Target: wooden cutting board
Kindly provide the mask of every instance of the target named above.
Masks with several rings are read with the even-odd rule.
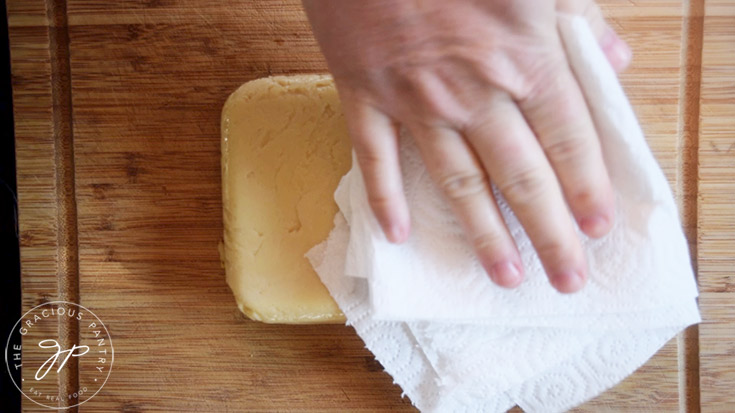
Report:
[[[219,147],[219,114],[227,95],[245,81],[273,74],[325,72],[325,65],[297,1],[139,0],[8,0],[15,112],[24,310],[53,299],[76,301],[93,310],[109,327],[116,353],[112,374],[100,393],[77,409],[83,411],[351,411],[414,410],[349,326],[278,326],[249,321],[240,314],[225,282],[217,251],[221,230]],[[652,1],[638,2],[607,0],[600,2],[612,24],[632,46],[636,59],[622,79],[651,145],[677,195],[699,276],[704,323],[679,335],[630,378],[575,411],[734,411],[735,403],[735,187],[735,8],[729,0]],[[61,379],[68,388],[88,379],[72,371]],[[47,411],[25,400],[25,411]]]

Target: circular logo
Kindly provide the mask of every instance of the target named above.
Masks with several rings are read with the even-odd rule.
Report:
[[[25,397],[37,404],[50,409],[67,409],[81,404],[89,400],[99,392],[109,377],[114,359],[114,352],[110,335],[104,323],[89,309],[76,303],[61,301],[53,301],[36,306],[24,314],[13,327],[7,341],[5,349],[5,362],[12,381]],[[70,375],[76,375],[79,384],[67,390],[65,385],[59,385]]]

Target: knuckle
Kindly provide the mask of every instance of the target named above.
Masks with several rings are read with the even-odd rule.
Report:
[[[445,99],[440,99],[435,92],[430,90],[423,100],[423,111],[429,119],[433,119],[442,120],[451,124],[458,122],[454,119],[459,119],[461,117],[456,108]]]
[[[424,67],[407,67],[394,74],[396,87],[405,101],[413,103],[409,106],[403,105],[401,112],[405,112],[405,117],[414,119],[416,123],[437,124],[458,124],[467,118],[468,112],[458,100],[458,96],[450,91],[450,85],[441,75],[438,69],[428,69]]]
[[[550,240],[541,242],[534,246],[535,249],[538,255],[547,267],[554,267],[557,263],[561,263],[569,261],[570,253],[570,249],[563,243],[557,240]]]
[[[387,177],[384,172],[386,165],[385,161],[375,153],[367,151],[356,152],[357,159],[363,172],[367,193],[367,199],[370,206],[376,215],[381,215],[385,212],[390,210],[393,205],[395,200],[401,195],[395,187],[394,182],[386,181]]]
[[[489,254],[491,256],[495,254],[499,250],[506,241],[500,233],[496,232],[489,231],[476,235],[472,238],[472,243],[477,251],[483,253]]]
[[[439,179],[438,184],[443,193],[452,201],[462,201],[484,193],[489,191],[489,185],[486,175],[478,171],[471,172],[461,172],[448,175]]]
[[[446,98],[446,92],[430,87],[426,87],[422,96],[417,101],[415,108],[420,117],[417,121],[418,122],[430,125],[444,125],[444,126],[460,124],[466,120],[467,116],[466,112],[455,100]]]
[[[557,95],[564,90],[564,86],[559,68],[566,64],[565,57],[559,53],[547,52],[535,55],[535,60],[522,63],[523,71],[521,86],[516,95],[513,96],[524,109],[532,110],[542,108],[547,101]]]
[[[564,94],[567,88],[566,79],[562,74],[562,70],[566,65],[566,57],[561,53],[548,53],[537,59],[533,62],[524,65],[525,73],[522,84],[523,86],[515,97],[522,107],[528,110],[538,110],[547,106],[550,101]]]
[[[599,193],[600,191],[592,187],[585,187],[575,190],[569,198],[570,205],[587,209],[602,209],[605,205]]]
[[[534,168],[523,168],[511,173],[504,179],[497,182],[498,188],[509,200],[517,201],[530,201],[540,199],[550,187],[548,180],[543,172]]]
[[[583,159],[591,153],[593,153],[593,147],[591,138],[586,138],[574,135],[571,131],[578,130],[565,127],[560,129],[557,133],[552,133],[544,140],[542,140],[545,152],[550,158],[560,162],[564,162],[575,161]]]
[[[385,167],[386,162],[379,154],[373,151],[364,149],[365,148],[359,149],[355,146],[355,152],[358,163],[364,174],[366,179],[375,179],[376,172],[383,170]]]
[[[352,144],[355,151],[356,156],[362,167],[364,161],[367,164],[373,164],[379,161],[380,157],[373,148],[372,142],[369,137],[365,136],[352,136]]]
[[[393,203],[394,198],[390,195],[385,193],[377,193],[373,191],[368,193],[368,203],[375,214],[381,219],[384,213],[390,210]]]

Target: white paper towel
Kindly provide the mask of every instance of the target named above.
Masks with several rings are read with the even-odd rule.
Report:
[[[580,234],[588,257],[590,280],[581,292],[563,296],[550,286],[537,256],[521,226],[500,195],[496,193],[503,215],[520,250],[527,278],[518,289],[509,290],[494,286],[480,265],[450,209],[429,178],[410,136],[401,137],[401,158],[406,194],[412,214],[412,234],[407,242],[398,246],[387,242],[369,208],[360,171],[355,161],[334,195],[340,208],[330,238],[307,254],[319,275],[362,339],[417,407],[426,411],[504,411],[516,404],[530,412],[562,411],[586,401],[628,376],[681,329],[700,320],[696,304],[697,292],[685,240],[668,184],[650,151],[633,112],[616,77],[583,17],[559,16],[559,29],[573,70],[587,100],[601,140],[606,163],[616,194],[616,223],[610,234],[597,241]]]

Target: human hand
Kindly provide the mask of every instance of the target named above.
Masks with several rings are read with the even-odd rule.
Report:
[[[520,256],[501,216],[489,185],[492,181],[507,200],[531,240],[555,289],[570,293],[582,289],[587,277],[587,267],[571,214],[586,235],[600,238],[610,230],[614,217],[614,198],[597,135],[582,93],[570,69],[556,27],[556,11],[586,15],[613,67],[623,69],[630,59],[629,49],[606,24],[593,0],[489,0],[485,1],[399,0],[304,0],[304,5],[337,86],[358,161],[363,172],[371,208],[389,240],[402,243],[410,232],[409,213],[402,186],[398,152],[398,130],[401,125],[411,132],[431,176],[451,204],[486,271],[495,283],[508,288],[521,284],[523,272]]]

